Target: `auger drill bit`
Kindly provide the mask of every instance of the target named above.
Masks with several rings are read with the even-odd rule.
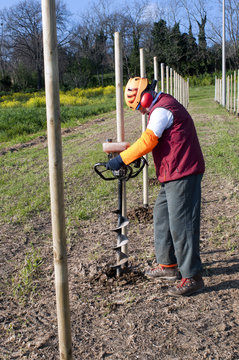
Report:
[[[138,169],[134,172],[131,165],[125,165],[120,169],[116,171],[108,170],[106,168],[106,162],[102,163],[98,163],[94,165],[94,169],[99,176],[103,179],[107,181],[118,179],[118,208],[116,212],[118,216],[118,220],[117,227],[111,230],[117,233],[117,245],[112,248],[116,251],[116,264],[111,267],[116,268],[116,275],[120,277],[121,271],[123,268],[128,266],[128,255],[126,251],[123,251],[128,243],[128,239],[126,235],[122,232],[124,228],[128,225],[129,221],[126,217],[123,216],[123,186],[124,182],[130,179],[136,177],[140,173],[147,162],[144,158],[141,158],[136,160],[133,164],[133,166]],[[103,144],[103,149],[108,155],[108,159],[118,155],[122,151],[129,147],[129,143],[124,142],[120,143],[113,143],[109,141],[109,142]],[[104,172],[108,172],[109,176],[105,176]]]
[[[118,182],[118,208],[117,212],[118,216],[118,221],[117,228],[113,229],[113,231],[117,232],[117,246],[113,247],[113,250],[115,250],[117,254],[116,259],[116,265],[114,266],[116,269],[116,276],[120,276],[121,271],[122,267],[126,266],[127,268],[128,262],[128,254],[123,251],[123,247],[127,245],[128,241],[128,239],[126,235],[122,234],[122,229],[128,225],[129,221],[127,218],[122,215],[123,210],[122,208],[123,198],[122,200],[123,188],[123,181],[125,180],[119,179]]]

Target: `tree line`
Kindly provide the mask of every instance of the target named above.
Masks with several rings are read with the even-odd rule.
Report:
[[[123,41],[124,78],[139,75],[139,48],[144,47],[146,55],[147,74],[153,77],[153,57],[157,55],[158,63],[164,63],[184,76],[218,73],[221,69],[221,29],[217,18],[210,17],[209,10],[203,0],[187,3],[187,0],[170,0],[167,4],[167,11],[156,2],[152,3],[145,1],[131,3],[123,6],[112,6],[112,1],[106,0],[93,3],[90,7],[81,17],[76,19],[69,11],[66,4],[60,0],[56,5],[60,84],[61,88],[68,89],[76,87],[82,88],[114,84],[114,32],[120,31]],[[0,11],[1,36],[0,51],[0,91],[22,91],[40,89],[44,88],[44,75],[41,6],[40,0],[20,0],[16,5]],[[239,67],[239,9],[238,0],[230,0],[226,8],[227,40],[226,46],[227,62],[227,69],[235,69]]]

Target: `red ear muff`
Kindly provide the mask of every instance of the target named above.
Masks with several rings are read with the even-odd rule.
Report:
[[[153,96],[149,93],[148,92],[144,93],[141,99],[140,103],[142,107],[147,108],[150,106],[153,100]]]

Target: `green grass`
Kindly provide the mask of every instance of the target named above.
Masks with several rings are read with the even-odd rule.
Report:
[[[37,213],[44,212],[50,213],[49,179],[47,149],[31,148],[12,153],[10,152],[0,157],[0,181],[1,190],[0,194],[1,210],[1,220],[5,222],[18,223],[22,223],[26,222],[28,218],[33,218]],[[96,174],[93,169],[93,165],[98,162],[106,160],[102,154],[102,145],[94,144],[91,148],[79,149],[76,144],[71,144],[67,145],[67,140],[63,140],[64,162],[63,160],[65,189],[65,205],[68,224],[75,223],[83,219],[88,219],[96,215],[96,209],[99,212],[115,198],[115,186],[117,186],[117,182],[113,181],[106,184]]]
[[[47,148],[40,151],[36,148],[32,148],[30,151],[23,149],[22,151],[13,153],[8,153],[0,158],[0,166],[1,192],[0,196],[1,206],[1,218],[13,222],[17,222],[26,217],[33,216],[37,213],[44,210],[49,210],[49,198],[48,175],[48,165]]]
[[[82,220],[86,220],[97,216],[108,208],[117,209],[117,199],[115,195],[118,181],[105,182],[96,175],[92,166],[97,162],[106,160],[106,156],[102,151],[102,145],[95,141],[95,135],[99,133],[102,125],[96,123],[78,134],[74,133],[62,139],[63,145],[63,159],[65,202],[65,209],[68,228],[77,224]],[[23,149],[17,152],[9,152],[0,157],[0,186],[1,222],[17,222],[26,223],[30,219],[43,212],[50,216],[50,205],[48,171],[48,156],[46,147],[34,147]],[[193,117],[198,118],[198,115],[205,115],[200,122],[197,118],[196,124],[198,133],[205,157],[207,169],[211,169],[217,174],[239,180],[239,119],[235,116],[230,115],[213,101],[214,93],[214,88],[212,87],[192,88],[191,93],[191,98],[189,110]],[[73,124],[79,120],[77,116],[77,107],[68,108],[64,107],[62,114],[67,119],[65,124]],[[127,184],[127,194],[142,190],[142,176],[131,180]],[[154,177],[155,173],[151,155],[149,155],[150,162],[149,177]],[[82,146],[82,140],[89,138],[93,139],[89,146]],[[15,108],[11,116],[18,116]],[[128,203],[132,207],[130,195]],[[89,113],[84,115],[90,117]]]
[[[1,148],[17,143],[23,143],[36,137],[46,133],[47,124],[46,121],[46,109],[37,107],[33,108],[24,108],[21,107],[17,108],[0,108],[0,146]],[[91,118],[98,115],[114,110],[116,106],[114,96],[108,95],[110,96],[98,96],[93,105],[71,106],[61,106],[61,116],[62,128],[73,127],[85,123]]]
[[[203,120],[196,123],[201,145],[205,156],[207,168],[212,170],[217,173],[232,179],[239,180],[239,120],[238,116],[230,114],[221,106],[214,101],[214,86],[209,86],[207,87],[193,88],[190,92],[190,101],[189,112],[196,117],[201,114]],[[206,115],[204,119],[202,115]]]
[[[224,116],[228,114],[226,110],[212,99],[214,99],[214,86],[204,86],[202,87],[198,87],[190,88],[190,98],[189,111],[190,113],[201,114],[205,114],[210,116],[217,115],[224,115]]]
[[[27,299],[33,295],[36,290],[37,286],[39,282],[38,278],[38,274],[43,261],[39,251],[35,249],[31,243],[31,250],[26,253],[24,262],[18,272],[12,277],[12,281],[13,295],[20,303],[24,303]]]

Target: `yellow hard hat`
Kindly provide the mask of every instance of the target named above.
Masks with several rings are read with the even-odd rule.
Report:
[[[140,103],[142,93],[147,87],[150,81],[146,78],[136,77],[134,78],[130,78],[126,86],[125,91],[125,99],[126,103],[131,109],[136,110],[138,106]]]

